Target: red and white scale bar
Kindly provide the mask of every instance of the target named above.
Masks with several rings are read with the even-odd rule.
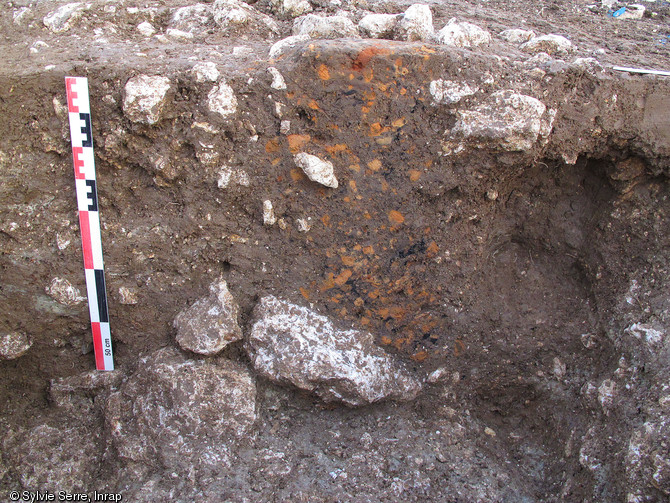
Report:
[[[85,274],[96,364],[98,370],[114,370],[112,346],[107,304],[100,225],[92,135],[92,131],[87,78],[79,77],[65,77],[77,199],[83,251]]]

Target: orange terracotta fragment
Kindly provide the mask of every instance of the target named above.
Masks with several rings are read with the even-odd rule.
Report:
[[[349,269],[345,269],[334,279],[334,283],[338,286],[343,286],[349,279],[352,275],[352,271]]]
[[[349,147],[345,144],[335,144],[337,145],[327,146],[326,145],[325,149],[328,153],[333,154],[339,153],[345,151],[347,151]]]
[[[278,138],[271,138],[266,144],[265,149],[267,153],[274,153],[280,150],[280,139]]]
[[[423,350],[418,352],[411,356],[411,359],[417,362],[422,362],[426,360],[429,355],[427,351]]]
[[[389,221],[395,224],[400,224],[404,223],[404,217],[400,212],[395,210],[391,210],[388,214]]]
[[[383,130],[382,125],[378,122],[377,122],[370,125],[370,130],[369,135],[372,136],[377,136],[381,134]]]
[[[411,170],[410,169],[409,174],[410,181],[415,182],[419,180],[422,174],[422,172],[417,170]]]
[[[318,68],[317,73],[320,79],[323,80],[329,80],[330,78],[330,74],[328,69],[326,65],[325,64],[321,64]]]
[[[399,306],[391,306],[393,307],[389,308],[388,313],[391,317],[397,320],[401,320],[405,317],[406,313],[405,309]]]
[[[369,169],[375,172],[380,170],[382,166],[381,160],[380,162],[379,158],[369,162],[367,165]]]
[[[321,287],[321,291],[325,291],[329,289],[334,288],[335,285],[334,280],[334,274],[332,273],[328,273],[325,280],[323,282]]]
[[[287,137],[289,145],[289,150],[293,153],[297,153],[302,150],[305,145],[310,142],[312,136],[308,135],[294,134]]]

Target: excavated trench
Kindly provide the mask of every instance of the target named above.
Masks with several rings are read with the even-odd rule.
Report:
[[[670,492],[668,404],[668,169],[670,156],[669,83],[660,79],[616,76],[592,66],[536,62],[542,69],[495,56],[423,43],[359,40],[302,41],[268,62],[254,54],[211,60],[223,77],[201,77],[186,56],[152,60],[154,46],[120,64],[77,61],[59,64],[54,71],[0,75],[0,158],[1,332],[28,336],[31,348],[19,358],[0,360],[0,401],[3,405],[2,490],[122,491],[126,500],[315,501],[662,501]],[[231,342],[217,357],[176,349],[174,319],[201,298],[222,277],[240,309],[239,323],[246,341],[256,327],[260,299],[271,295],[325,316],[338,328],[365,332],[422,386],[415,399],[381,401],[357,408],[322,400],[260,370],[244,341]],[[110,314],[117,370],[106,377],[87,374],[93,364],[74,193],[63,77],[75,73],[89,76]],[[294,157],[302,152],[333,162],[337,188],[311,181]],[[168,87],[150,106],[132,102],[130,83],[140,75],[163,77]],[[226,388],[241,382],[254,393],[250,404]],[[201,407],[228,391],[231,410]],[[326,377],[313,392],[342,384]],[[240,424],[220,426],[222,410]],[[99,50],[111,58],[120,51],[112,44]],[[235,103],[220,90],[229,85]]]

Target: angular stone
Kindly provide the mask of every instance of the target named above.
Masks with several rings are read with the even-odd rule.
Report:
[[[205,82],[216,82],[220,76],[220,72],[218,71],[217,66],[214,62],[203,62],[195,65],[191,70],[195,77],[196,77],[196,81],[200,83]]]
[[[227,118],[236,113],[238,103],[233,90],[229,85],[224,82],[222,82],[213,87],[208,94],[208,104],[210,111],[211,111],[220,115],[224,118]]]
[[[83,13],[88,7],[81,2],[73,2],[62,6],[53,11],[43,18],[43,23],[48,29],[54,33],[62,33],[68,31],[77,20],[81,17]]]
[[[89,490],[94,481],[94,476],[100,463],[102,447],[98,443],[98,433],[79,425],[59,425],[58,427],[42,424],[26,431],[22,429],[5,436],[3,443],[3,456],[18,473],[21,484],[34,490],[52,491],[57,487],[73,491]]]
[[[666,335],[663,326],[652,323],[641,323],[634,323],[625,329],[624,332],[642,341],[651,349],[659,350],[665,346]],[[619,171],[615,171],[614,177],[618,175],[622,177],[628,176],[621,170]],[[635,163],[630,162],[626,164],[633,165],[633,174],[635,171]],[[620,162],[618,167],[626,162]],[[641,172],[644,172],[644,167],[642,167]]]
[[[312,7],[308,0],[270,0],[270,6],[273,12],[281,16],[290,18],[294,18],[310,12],[312,11]]]
[[[128,80],[125,86],[125,95],[123,105],[124,114],[132,121],[151,125],[158,122],[165,107],[167,99],[167,94],[171,87],[170,80],[166,77],[159,76],[139,75]]]
[[[288,89],[284,78],[277,68],[273,67],[269,67],[268,72],[272,76],[273,80],[271,84],[271,87],[276,90],[283,90]]]
[[[272,203],[270,200],[265,200],[263,203],[263,221],[264,225],[269,226],[274,225],[277,221],[274,211]]]
[[[242,332],[238,323],[239,307],[229,291],[225,280],[221,279],[210,286],[210,295],[197,301],[190,307],[181,312],[174,320],[174,325],[177,330],[176,340],[182,349],[205,355],[212,355],[218,353],[227,345],[242,338]]]
[[[475,94],[479,89],[475,86],[471,86],[465,82],[461,82],[439,79],[431,82],[429,88],[430,92],[433,97],[433,102],[437,104],[451,104],[459,102],[463,98]]]
[[[332,39],[341,38],[359,38],[357,29],[353,22],[348,18],[344,16],[330,16],[324,17],[312,14],[296,18],[293,25],[293,35],[307,35],[312,38]]]
[[[95,400],[116,390],[124,376],[119,370],[104,372],[94,370],[74,375],[50,380],[49,397],[52,404],[59,408],[72,413],[82,415],[91,414]]]
[[[310,40],[310,36],[306,34],[298,35],[290,36],[281,40],[272,45],[269,52],[269,58],[272,59],[276,58],[283,54],[284,51],[291,48],[295,45],[305,41]]]
[[[280,383],[290,384],[315,393],[327,402],[337,401],[354,406],[369,404],[386,398],[399,399],[413,399],[421,389],[420,383],[398,362],[376,345],[371,334],[356,329],[344,330],[337,329],[329,319],[307,308],[296,305],[269,295],[261,299],[254,311],[254,323],[245,347],[255,369],[263,375]]]
[[[193,5],[189,5],[176,9],[172,17],[170,24],[171,28],[193,33],[200,33],[213,23],[213,14],[209,5],[198,3]]]
[[[250,180],[248,174],[241,169],[236,169],[225,165],[220,167],[219,172],[219,177],[217,183],[218,187],[223,189],[229,187],[231,183],[241,185],[247,187],[250,185]]]
[[[120,286],[118,292],[119,290],[119,298],[120,298],[119,302],[124,305],[135,305],[138,303],[137,292],[136,288],[130,287]]]
[[[508,29],[499,33],[499,37],[506,41],[511,43],[520,44],[528,41],[537,35],[532,30],[514,29]]]
[[[194,38],[194,34],[190,32],[172,28],[168,28],[165,33],[166,36],[176,40],[186,41],[187,40],[191,40]]]
[[[9,360],[18,358],[27,352],[33,344],[25,333],[19,332],[8,333],[0,334],[0,359],[5,359]]]
[[[148,22],[143,22],[139,24],[138,24],[136,28],[143,36],[147,37],[151,37],[156,31],[152,24]]]
[[[491,34],[487,31],[474,24],[466,22],[459,22],[453,17],[435,36],[436,41],[441,44],[459,47],[468,48],[490,43],[492,39]]]
[[[388,14],[368,14],[361,19],[358,25],[359,29],[364,36],[371,38],[392,38],[395,29],[401,16],[402,15]]]
[[[215,23],[226,34],[255,33],[255,35],[265,37],[279,33],[279,28],[275,20],[268,16],[260,12],[252,6],[239,0],[215,0],[212,6],[212,11]]]
[[[574,50],[574,48],[570,40],[562,36],[553,34],[549,34],[532,38],[527,42],[521,45],[521,50],[533,54],[544,52],[552,56],[565,56]]]
[[[316,156],[305,153],[300,153],[294,156],[295,164],[302,169],[309,179],[328,187],[334,188],[338,188],[338,181],[334,173],[334,168],[332,163],[328,161],[325,161]]]
[[[667,416],[658,411],[633,431],[629,441],[624,465],[628,484],[631,489],[636,488],[648,494],[649,498],[639,499],[636,501],[653,501],[660,490],[666,497],[670,495],[670,447],[667,441],[670,436],[670,421],[667,420]]]
[[[82,293],[65,278],[54,277],[49,286],[45,288],[46,293],[59,303],[66,306],[72,307],[79,304],[86,299],[80,294]]]
[[[546,106],[541,102],[533,97],[522,95],[510,90],[494,92],[488,100],[473,110],[459,111],[460,119],[451,131],[452,137],[461,137],[467,139],[474,146],[495,146],[508,151],[523,151],[531,149],[540,136],[546,137],[550,133],[553,120],[553,114],[549,113],[545,116]]]
[[[181,476],[195,476],[218,471],[230,465],[230,456],[233,449],[251,435],[256,416],[256,390],[254,381],[246,368],[235,362],[223,359],[216,361],[187,359],[174,348],[163,348],[139,360],[137,372],[124,383],[118,392],[111,394],[107,401],[105,414],[108,429],[120,457],[152,467],[175,472]]]
[[[414,41],[426,40],[433,34],[433,25],[432,14],[429,6],[424,4],[413,4],[407,9],[397,25],[397,38],[401,40]]]

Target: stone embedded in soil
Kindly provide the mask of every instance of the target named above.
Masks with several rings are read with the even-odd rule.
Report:
[[[67,279],[64,278],[54,277],[49,286],[45,288],[46,293],[50,296],[57,302],[63,305],[71,307],[81,304],[85,299],[81,294],[80,290],[71,284]]]
[[[220,76],[220,72],[218,71],[216,63],[212,62],[202,62],[194,65],[191,71],[195,77],[197,82],[201,83],[204,82],[216,82]]]
[[[148,466],[176,472],[180,476],[198,476],[203,473],[217,472],[231,465],[231,451],[250,437],[256,417],[256,389],[254,381],[248,370],[240,364],[226,359],[216,361],[189,359],[173,348],[164,348],[140,359],[137,372],[121,385],[119,391],[111,394],[106,404],[105,417],[115,447],[121,457]]]
[[[98,433],[73,422],[73,425],[59,425],[55,427],[43,423],[29,430],[12,431],[5,435],[2,446],[4,460],[15,470],[23,487],[43,491],[54,491],[54,488],[65,488],[69,491],[88,491],[94,484],[97,469],[101,461],[102,446],[98,445]]]
[[[309,14],[295,19],[293,26],[293,35],[307,35],[311,38],[336,39],[337,38],[355,38],[359,37],[357,28],[349,18],[337,15],[324,17],[312,14]]]
[[[455,18],[451,18],[443,29],[435,34],[435,40],[441,44],[459,47],[468,48],[490,43],[492,39],[491,34],[487,31],[474,24],[466,22],[458,22]]]
[[[290,18],[294,18],[308,13],[312,11],[312,7],[308,0],[270,0],[270,6],[273,12],[277,13],[278,15]]]
[[[337,329],[330,319],[309,309],[272,296],[261,298],[254,311],[254,322],[245,346],[254,368],[263,375],[280,383],[289,383],[316,394],[326,401],[337,401],[353,406],[365,405],[388,398],[397,399],[413,399],[421,389],[420,383],[397,361],[375,344],[371,334],[356,329],[344,330]]]
[[[284,78],[277,68],[273,67],[269,67],[268,70],[273,79],[271,85],[272,88],[276,90],[283,90],[288,89]]]
[[[494,92],[486,101],[473,110],[467,110],[459,111],[460,118],[451,131],[452,138],[462,138],[471,146],[483,146],[496,147],[508,151],[523,151],[531,149],[540,137],[545,137],[549,135],[553,122],[553,111],[546,112],[546,106],[540,101],[535,98],[517,93],[510,90]]]
[[[205,30],[213,21],[213,14],[209,5],[199,3],[185,6],[176,9],[172,16],[170,23],[171,28],[193,33],[199,33]]]
[[[274,211],[272,203],[270,200],[265,200],[263,203],[263,223],[267,226],[271,226],[275,224],[277,220]]]
[[[652,350],[659,350],[664,347],[666,338],[665,332],[661,326],[656,326],[652,324],[637,323],[633,323],[633,324],[626,328],[624,332],[642,341]]]
[[[310,219],[300,218],[296,220],[296,225],[299,232],[308,232],[311,228],[311,224],[309,220]]]
[[[287,120],[282,120],[280,124],[280,133],[286,135],[288,135],[290,131],[291,125],[291,121]]]
[[[274,59],[282,55],[284,51],[285,51],[291,48],[295,45],[305,41],[310,40],[310,36],[307,34],[300,35],[293,35],[280,40],[272,45],[269,51],[269,58]]]
[[[532,30],[514,29],[508,29],[499,33],[499,37],[508,42],[516,44],[520,44],[528,41],[537,35]]]
[[[30,348],[33,345],[28,336],[24,333],[16,331],[18,332],[13,332],[0,334],[0,359],[4,359],[9,360],[18,358],[26,353]]]
[[[248,174],[241,169],[236,169],[225,165],[220,167],[218,174],[219,174],[217,182],[218,187],[223,189],[228,188],[231,184],[235,184],[247,187],[250,185],[250,180]]]
[[[650,498],[645,498],[640,494],[642,489],[649,495],[649,489],[653,488],[659,491],[665,496],[670,496],[670,445],[667,440],[670,436],[670,421],[667,416],[656,410],[652,410],[650,416],[646,416],[646,421],[632,432],[628,444],[625,461],[626,478],[630,489],[638,489],[638,499],[629,498],[628,501],[654,501]]]
[[[602,406],[604,414],[609,414],[612,407],[615,401],[615,397],[617,393],[617,387],[615,382],[610,379],[605,379],[598,388],[598,400]]]
[[[128,80],[125,86],[125,93],[123,105],[123,109],[126,116],[134,122],[152,125],[158,122],[167,103],[167,95],[171,85],[170,81],[167,77],[159,76],[139,75]]]
[[[395,28],[401,16],[402,15],[388,14],[368,14],[361,19],[358,24],[359,29],[362,35],[371,38],[392,38]]]
[[[400,40],[413,41],[425,41],[433,34],[433,23],[432,14],[429,6],[424,4],[413,4],[407,9],[397,25],[397,36]]]
[[[205,355],[212,355],[218,353],[229,344],[242,338],[242,332],[238,322],[239,312],[239,306],[229,291],[225,280],[221,279],[210,286],[210,295],[197,301],[190,307],[178,314],[173,324],[177,330],[176,340],[182,349]]]
[[[274,19],[269,16],[262,13],[252,6],[239,0],[215,0],[211,7],[215,23],[224,33],[228,35],[252,33],[258,36],[267,37],[279,33],[279,27]]]
[[[570,40],[562,36],[554,34],[549,34],[532,38],[528,41],[521,45],[521,50],[533,54],[544,52],[552,56],[565,56],[574,50],[574,48]]]
[[[300,167],[310,180],[331,188],[338,188],[338,181],[334,173],[334,168],[332,163],[328,161],[325,161],[316,156],[305,153],[300,153],[294,156],[295,164]]]
[[[121,286],[118,291],[119,293],[119,300],[120,304],[125,305],[135,305],[138,303],[137,290],[133,287],[129,287]]]
[[[51,379],[49,389],[49,400],[55,406],[73,414],[84,415],[93,410],[94,401],[116,390],[124,376],[119,370],[102,372],[94,370],[66,377]]]
[[[147,37],[151,37],[156,31],[152,24],[148,22],[143,22],[139,24],[138,24],[136,28],[143,36]]]
[[[15,25],[21,25],[28,16],[33,11],[28,7],[22,7],[13,11],[12,20]]]
[[[48,29],[54,33],[62,33],[68,31],[73,25],[82,15],[84,11],[89,8],[89,7],[81,2],[75,2],[66,4],[49,13],[48,15],[43,18],[43,23]]]
[[[471,86],[467,83],[440,79],[431,81],[429,88],[434,104],[451,104],[459,102],[463,98],[475,94],[479,89],[475,85]]]
[[[592,57],[587,57],[585,58],[577,58],[572,62],[572,66],[579,68],[581,70],[586,71],[594,75],[598,72],[603,71],[603,67],[598,60]]]
[[[220,115],[224,118],[227,118],[236,113],[238,103],[233,90],[229,85],[224,82],[222,82],[213,87],[208,94],[208,104],[210,111],[211,111]]]
[[[164,34],[169,37],[174,39],[183,41],[192,40],[194,37],[193,33],[186,31],[176,29],[172,28],[168,28]]]

